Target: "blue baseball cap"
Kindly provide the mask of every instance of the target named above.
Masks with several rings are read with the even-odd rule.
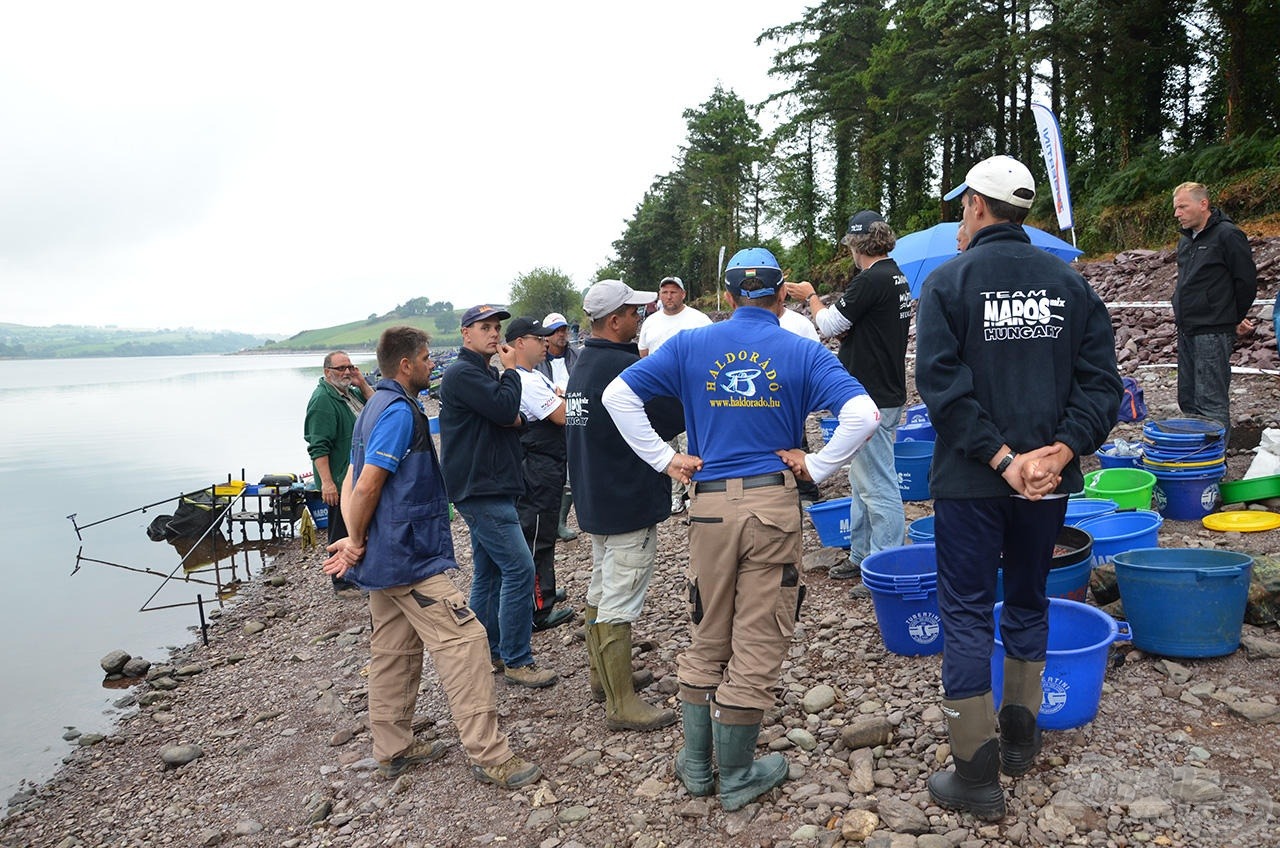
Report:
[[[762,248],[748,248],[736,252],[728,263],[725,273],[725,282],[728,289],[736,295],[744,295],[752,299],[776,294],[783,278],[783,274],[774,256],[769,250]]]
[[[488,305],[477,305],[466,310],[461,317],[460,326],[464,328],[482,320],[493,319],[504,320],[510,317],[510,313],[506,310]]]

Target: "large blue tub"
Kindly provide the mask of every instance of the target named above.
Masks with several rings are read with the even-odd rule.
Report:
[[[1222,550],[1142,548],[1118,554],[1114,557],[1116,576],[1126,618],[1133,624],[1135,646],[1150,653],[1178,657],[1212,657],[1233,653],[1239,644],[1251,577],[1253,558],[1245,554]]]

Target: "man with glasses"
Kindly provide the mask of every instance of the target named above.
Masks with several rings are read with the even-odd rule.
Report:
[[[344,351],[333,351],[324,357],[323,374],[309,400],[304,419],[304,435],[313,466],[314,480],[328,509],[328,538],[330,544],[348,536],[340,505],[340,492],[348,469],[353,429],[357,416],[374,391]],[[354,584],[334,576],[332,583],[335,594],[355,588]]]
[[[470,529],[473,560],[470,606],[487,630],[494,671],[502,671],[509,683],[535,688],[549,687],[559,681],[556,672],[536,667],[531,650],[532,604],[535,576],[533,558],[523,534],[515,503],[524,493],[519,429],[525,422],[520,410],[523,383],[515,367],[515,351],[505,347],[500,359],[506,370],[500,374],[489,362],[500,346],[502,320],[511,317],[507,311],[486,304],[467,308],[461,319],[462,346],[455,361],[445,370],[439,390],[442,467],[447,491]]]
[[[535,319],[520,317],[510,323],[505,334],[504,357],[508,350],[514,352],[515,365],[522,382],[520,411],[526,422],[520,433],[523,461],[524,492],[517,502],[517,509],[525,539],[531,550],[535,567],[533,629],[538,630],[550,629],[572,618],[572,611],[566,608],[554,609],[554,603],[562,597],[557,590],[554,564],[560,503],[566,477],[565,408],[563,393],[536,366],[545,359],[546,339],[554,332]]]

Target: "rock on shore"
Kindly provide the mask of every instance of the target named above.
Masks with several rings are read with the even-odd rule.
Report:
[[[14,797],[0,831],[0,846],[234,845],[239,846],[537,846],[541,848],[861,845],[900,848],[995,848],[999,846],[1082,845],[1109,848],[1155,845],[1191,848],[1280,844],[1275,804],[1280,794],[1274,738],[1280,701],[1276,630],[1245,626],[1251,648],[1220,659],[1166,661],[1119,644],[1114,651],[1097,720],[1082,729],[1047,733],[1040,766],[1007,785],[1010,814],[995,824],[939,809],[929,801],[924,780],[950,758],[939,697],[939,658],[890,655],[880,640],[872,605],[854,581],[830,581],[821,567],[807,571],[808,598],[759,744],[787,756],[792,777],[781,789],[737,812],[725,813],[714,798],[690,798],[671,772],[679,727],[648,734],[609,731],[588,690],[584,649],[572,625],[533,635],[537,660],[562,674],[557,687],[534,691],[497,684],[501,723],[519,753],[542,764],[544,780],[511,794],[476,782],[470,774],[429,659],[417,708],[419,733],[450,744],[446,758],[389,782],[376,777],[366,725],[369,618],[365,602],[335,598],[319,569],[319,552],[284,551],[213,621],[208,648],[196,644],[154,664],[132,692],[136,706],[99,745],[67,743],[67,766],[49,783]],[[685,527],[677,518],[661,525],[659,566],[636,635],[637,661],[657,678],[643,696],[673,706],[675,656],[688,643],[684,609]],[[1280,533],[1212,534],[1193,522],[1168,522],[1161,529],[1165,546],[1218,546],[1273,555],[1280,547]],[[558,547],[559,576],[580,613],[589,574],[590,542],[584,537]],[[1237,381],[1242,411],[1277,410],[1271,377]],[[1174,412],[1171,378],[1156,372],[1145,384],[1154,417]],[[463,588],[470,578],[466,526],[459,519],[454,526]],[[848,482],[837,478],[823,487],[828,497],[847,495]],[[1239,451],[1228,459],[1237,477],[1250,458]],[[907,504],[909,519],[928,513],[929,501]],[[806,552],[820,549],[806,521]]]

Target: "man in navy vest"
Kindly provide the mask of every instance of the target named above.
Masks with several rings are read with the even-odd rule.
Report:
[[[448,511],[448,498],[427,420],[415,398],[428,385],[434,365],[429,355],[427,334],[415,328],[403,326],[386,329],[376,351],[383,379],[357,419],[354,429],[350,470],[340,500],[350,535],[328,546],[332,556],[323,564],[324,573],[351,580],[369,594],[372,625],[368,704],[374,751],[382,776],[393,779],[411,765],[434,761],[446,752],[442,741],[415,742],[411,726],[422,669],[424,646],[430,651],[476,779],[510,789],[538,780],[541,769],[515,755],[498,726],[486,631],[445,572],[456,568]]]

